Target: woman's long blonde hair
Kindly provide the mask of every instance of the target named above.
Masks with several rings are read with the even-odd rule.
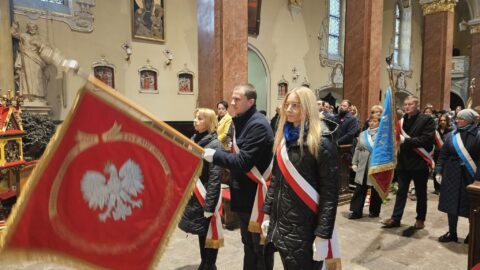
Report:
[[[322,133],[321,131],[320,116],[316,102],[316,98],[312,90],[306,87],[297,87],[290,91],[285,97],[282,104],[282,108],[280,112],[280,116],[274,142],[274,153],[284,137],[284,128],[286,121],[286,107],[285,105],[287,100],[290,95],[295,94],[298,98],[300,102],[300,110],[301,120],[299,137],[297,143],[302,146],[304,142],[305,123],[308,122],[308,130],[306,143],[308,147],[309,152],[317,158]],[[301,155],[303,155],[303,148],[301,147]]]

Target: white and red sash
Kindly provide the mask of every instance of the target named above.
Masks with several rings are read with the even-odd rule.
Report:
[[[460,157],[464,164],[467,169],[467,170],[472,177],[476,177],[475,176],[477,170],[477,167],[474,160],[472,158],[468,151],[465,147],[462,140],[461,136],[459,132],[452,132],[452,143],[456,151],[458,156]]]
[[[222,225],[220,213],[221,204],[222,198],[221,194],[221,190],[218,192],[220,193],[218,201],[213,214],[211,218],[207,234],[205,246],[207,248],[219,249],[219,248],[224,246],[224,242]],[[203,208],[205,206],[206,190],[202,183],[200,179],[197,179],[196,184],[194,191],[197,199]]]
[[[266,170],[262,173],[254,166],[247,174],[246,172],[247,177],[258,185],[256,193],[253,207],[248,228],[249,232],[259,233],[261,236],[261,243],[263,244],[265,238],[262,232],[261,227],[265,217],[263,210],[264,201],[268,188],[266,184],[270,182],[273,164],[273,158]],[[236,142],[236,137],[234,132],[232,147],[232,152],[238,154],[240,151]]]
[[[443,147],[443,143],[444,143],[441,136],[437,130],[435,132],[435,143],[438,149],[441,149]]]
[[[284,178],[288,184],[294,191],[297,196],[316,214],[318,213],[319,194],[296,169],[289,159],[284,139],[283,138],[276,150],[276,158],[278,166]],[[338,239],[336,229],[334,228],[331,239],[328,240],[328,250],[321,253],[326,255],[324,261],[326,261],[340,257]]]
[[[427,164],[430,168],[434,168],[435,167],[435,163],[433,159],[433,155],[434,149],[429,153],[422,147],[412,149],[427,163]],[[403,126],[404,119],[402,118],[400,121],[400,131],[402,135],[406,138],[412,138],[404,131]]]

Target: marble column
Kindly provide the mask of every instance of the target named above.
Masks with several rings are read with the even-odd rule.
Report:
[[[383,8],[383,0],[357,0],[353,1],[346,1],[345,51],[345,63],[344,94],[344,98],[352,101],[358,107],[361,119],[365,120],[369,114],[370,107],[379,103],[380,97],[380,68],[382,67],[381,60],[385,58],[381,56],[382,40]]]
[[[14,64],[13,59],[12,38],[10,34],[10,26],[11,28],[10,19],[10,4],[8,0],[3,0],[5,1],[0,1],[0,34],[0,54],[0,94],[6,94],[6,90],[14,90]]]
[[[471,44],[470,67],[470,79],[475,77],[476,81],[476,88],[473,93],[472,101],[473,107],[480,105],[480,84],[479,86],[480,80],[480,21],[475,24],[469,23],[470,27],[471,39]]]
[[[241,83],[246,83],[248,79],[247,66],[248,34],[247,36],[248,18],[247,0],[197,0],[198,44],[198,68],[199,92],[197,105],[201,107],[215,108],[217,101],[224,100],[230,101],[231,94],[234,86]]]
[[[455,0],[444,0],[430,1],[421,0],[424,18],[424,34],[422,75],[421,77],[422,83],[421,96],[420,96],[422,108],[428,103],[432,104],[437,110],[450,108],[451,76],[453,40],[454,20],[454,14]]]

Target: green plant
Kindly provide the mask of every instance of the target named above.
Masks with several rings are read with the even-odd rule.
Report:
[[[56,125],[48,116],[44,115],[29,113],[21,113],[22,122],[25,133],[23,136],[23,147],[24,159],[28,161],[39,159],[42,155],[50,139],[53,135],[55,131]]]

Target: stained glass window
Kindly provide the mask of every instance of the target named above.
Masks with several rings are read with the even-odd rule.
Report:
[[[400,9],[398,4],[396,4],[395,15],[395,28],[394,47],[393,45],[394,53],[393,62],[396,66],[400,64],[400,59],[399,55],[401,39],[401,14]]]
[[[51,12],[67,14],[72,14],[71,5],[72,7],[72,1],[70,0],[17,0],[13,0],[14,6],[16,8],[25,8],[39,10],[43,12]]]
[[[328,46],[328,55],[340,55],[340,44],[341,22],[341,0],[330,0],[329,5],[329,23]]]
[[[41,0],[42,2],[46,2],[56,4],[64,5],[64,0]]]

